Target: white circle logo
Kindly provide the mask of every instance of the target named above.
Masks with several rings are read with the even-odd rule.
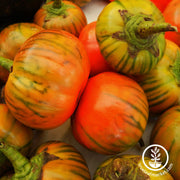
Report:
[[[158,144],[153,144],[149,146],[144,150],[144,151],[142,155],[142,160],[145,166],[149,169],[153,171],[159,171],[166,167],[166,164],[167,166],[169,160],[169,156],[167,150],[162,146]],[[145,161],[145,155],[148,151],[149,152],[151,157],[150,161],[146,162]],[[166,156],[166,160],[164,164],[162,164],[161,159],[162,152],[163,154],[164,152]]]

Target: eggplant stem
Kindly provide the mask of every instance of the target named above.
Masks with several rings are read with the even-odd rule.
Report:
[[[177,31],[177,27],[173,26],[172,26],[168,23],[162,23],[156,24],[151,21],[147,21],[143,23],[138,26],[137,30],[137,34],[142,38],[144,38],[144,39],[149,37],[149,36],[154,34],[157,33],[165,32],[170,31]]]
[[[25,175],[27,171],[30,171],[31,167],[31,166],[28,159],[19,153],[18,150],[17,150],[12,146],[10,146],[2,142],[0,144],[0,150],[11,162],[14,168],[15,173],[17,172],[19,172],[17,173],[22,172],[21,175],[23,176],[25,172]]]
[[[25,157],[13,146],[1,142],[0,145],[0,151],[9,159],[12,164],[13,165],[15,174],[9,179],[11,180],[15,180],[34,179],[38,179],[40,175],[42,166],[43,166],[44,157],[44,153],[37,154],[37,155],[31,158],[31,160],[30,160]]]
[[[61,8],[61,0],[54,0],[53,7],[53,8],[57,9]]]

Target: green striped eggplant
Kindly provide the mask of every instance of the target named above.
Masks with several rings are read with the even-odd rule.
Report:
[[[177,105],[170,108],[163,113],[161,115],[158,119],[155,125],[151,134],[151,138],[150,142],[154,144],[159,144],[163,146],[168,152],[169,156],[169,161],[167,167],[170,167],[170,172],[174,178],[175,180],[179,180],[180,178],[180,106],[178,105]],[[162,159],[166,160],[167,157],[164,157],[162,153]]]
[[[173,42],[169,40],[166,40],[166,47],[164,55],[155,68],[148,73],[144,75],[135,78],[139,83],[145,92],[148,99],[149,107],[150,107],[150,111],[154,113],[160,113],[175,105],[180,105],[180,48]]]
[[[25,126],[14,118],[11,113],[8,109],[6,104],[0,104],[0,142],[5,142],[12,145],[17,149],[21,151],[24,155],[27,155],[29,151],[30,146],[33,136],[33,134],[32,129],[29,128]],[[0,154],[0,174],[1,176],[3,172],[9,168],[10,168],[10,165],[5,156],[1,153]]]
[[[145,94],[141,87],[132,79],[114,72],[104,72],[90,78],[85,89],[83,94],[80,99],[78,106],[72,118],[72,128],[73,134],[77,141],[84,146],[89,149],[96,152],[103,154],[116,154],[124,151],[132,147],[139,141],[143,134],[147,124],[149,109],[147,99]]]
[[[39,146],[36,153],[30,160],[25,157],[20,153],[12,146],[10,146],[4,143],[0,143],[0,151],[3,152],[12,163],[14,167],[15,174],[10,177],[8,176],[2,180],[91,180],[90,173],[85,160],[78,150],[76,150],[73,146],[63,142],[57,141],[49,141],[44,143]]]
[[[36,33],[42,30],[43,30],[43,28],[33,23],[21,22],[17,23],[11,24],[5,27],[0,33],[0,56],[13,60],[16,54],[20,48],[23,43],[30,37]],[[9,74],[8,70],[7,70],[1,66],[0,67],[0,80],[3,80],[1,81],[6,82]]]
[[[35,14],[34,19],[34,23],[46,29],[51,29],[64,30],[69,32],[73,34],[78,37],[80,33],[83,28],[87,23],[87,20],[85,15],[81,8],[72,2],[70,1],[68,1],[55,0],[44,4]]]
[[[165,40],[163,32],[168,31],[174,31],[177,29],[169,24],[164,22],[163,16],[159,9],[149,0],[116,0],[106,5],[100,14],[97,20],[96,29],[96,34],[97,40],[99,44],[101,52],[107,62],[118,72],[130,75],[144,74],[148,72],[154,68],[163,55],[165,48]]]
[[[144,164],[140,155],[128,155],[124,154],[126,155],[118,155],[110,157],[100,164],[96,171],[94,175],[93,180],[158,180],[174,180],[173,177],[169,174],[165,168],[158,171],[153,171],[148,169]],[[144,160],[146,164],[150,164],[148,163],[151,162],[150,158],[146,157],[145,156]]]
[[[73,35],[65,31],[49,30],[43,30],[31,37],[22,45],[20,50],[16,55],[14,61],[9,61],[1,57],[0,60],[0,64],[5,66],[6,64],[8,69],[12,70],[5,85],[4,94],[5,101],[9,109],[15,118],[27,126],[37,129],[50,129],[59,126],[67,120],[71,116],[75,109],[79,98],[87,82],[90,70],[90,65],[87,53],[81,42]]]

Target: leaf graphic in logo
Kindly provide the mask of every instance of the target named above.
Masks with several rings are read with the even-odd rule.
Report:
[[[154,154],[150,154],[152,155],[150,156],[154,158],[156,156]]]
[[[160,157],[161,155],[161,153],[158,153],[157,157]]]
[[[157,145],[154,149],[155,153],[157,153]]]
[[[153,151],[153,149],[151,149],[152,154],[151,152],[151,155],[152,159],[151,157],[152,162],[149,162],[149,165],[154,168],[159,168],[161,166],[161,162],[157,162],[161,159],[159,158],[161,155],[162,154],[158,152],[160,151],[156,146]]]
[[[153,149],[150,149],[152,153],[156,154],[155,153]]]

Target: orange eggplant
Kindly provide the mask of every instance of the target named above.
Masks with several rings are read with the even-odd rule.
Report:
[[[155,68],[148,73],[144,75],[137,77],[136,78],[136,79],[144,90],[148,99],[149,107],[150,107],[150,111],[154,113],[160,113],[175,105],[180,104],[180,48],[174,42],[167,40],[166,41],[166,47],[164,55]]]
[[[42,30],[43,30],[43,28],[33,23],[28,23],[22,22],[24,23],[18,23],[12,24],[4,28],[0,33],[0,56],[13,60],[16,54],[19,50],[22,44],[30,37],[36,33]],[[0,80],[3,80],[1,81],[6,82],[9,75],[9,74],[8,70],[7,70],[1,66],[0,67]]]
[[[5,142],[12,145],[22,152],[20,153],[26,154],[28,153],[33,136],[32,130],[22,124],[13,117],[11,113],[8,109],[6,104],[0,104],[0,140],[1,142]],[[1,152],[0,154],[0,174],[2,174],[2,172],[8,168],[9,163],[8,163],[6,158],[5,157]]]
[[[0,144],[0,151],[2,151],[12,163],[14,167],[15,173],[10,179],[27,180],[90,180],[90,173],[87,165],[85,160],[78,150],[71,145],[58,141],[50,141],[42,144],[37,150],[36,155],[29,160],[21,154],[15,149],[13,147],[3,143]],[[3,177],[8,180],[8,177]]]
[[[50,29],[63,30],[67,31],[73,34],[78,37],[80,33],[83,28],[87,23],[87,20],[85,15],[81,8],[79,7],[75,4],[69,1],[54,0],[54,1],[49,2],[44,4],[36,13],[34,17],[34,23],[46,29]]]

